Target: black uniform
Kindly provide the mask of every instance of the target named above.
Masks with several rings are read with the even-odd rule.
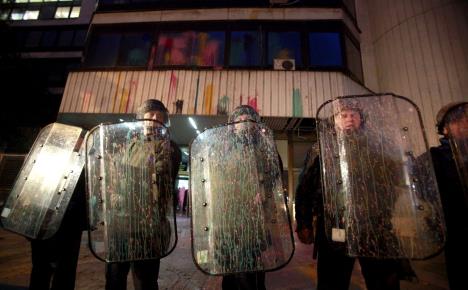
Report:
[[[346,247],[351,246],[360,254],[377,253],[381,251],[392,251],[397,242],[396,237],[391,234],[390,213],[386,210],[379,211],[374,208],[366,208],[376,206],[383,209],[389,209],[391,206],[385,206],[386,201],[393,200],[393,191],[385,185],[383,178],[399,179],[395,177],[389,177],[385,166],[391,166],[392,161],[388,159],[370,158],[366,154],[373,155],[376,148],[373,148],[371,137],[365,135],[361,132],[357,132],[343,141],[348,150],[347,154],[360,157],[349,160],[349,177],[353,184],[352,191],[346,199],[351,199],[355,206],[354,213],[348,217],[348,223],[350,227],[346,233],[346,243],[341,243],[328,240],[332,233],[325,233],[337,220],[343,227],[345,212],[340,212],[336,216],[332,209],[327,209],[328,213],[325,218],[320,167],[320,158],[312,151],[308,153],[303,171],[300,176],[299,182],[296,193],[296,210],[297,232],[306,229],[313,231],[312,222],[313,216],[317,216],[317,221],[314,252],[318,251],[317,271],[318,279],[317,290],[329,289],[334,290],[348,289],[355,260],[355,258],[346,256]],[[368,290],[399,289],[399,280],[400,260],[390,259],[364,258],[358,257]],[[333,201],[339,209],[346,210],[346,205],[348,201],[341,198]],[[358,230],[361,226],[365,229],[378,229],[381,234],[373,235],[369,232]],[[372,172],[369,168],[383,173],[378,176],[372,176]],[[336,145],[333,141],[326,150],[335,150]],[[327,174],[335,174],[338,182],[340,174],[329,172]],[[368,248],[361,248],[360,244],[366,244]],[[336,154],[330,154],[331,158],[335,158]],[[327,160],[324,162],[335,162],[335,160]],[[374,194],[373,189],[379,189]],[[361,160],[360,164],[354,160]],[[351,233],[360,233],[355,236]],[[335,189],[340,191],[340,186]]]
[[[80,177],[59,229],[53,237],[45,240],[31,240],[32,263],[32,267],[29,290],[43,290],[47,289],[58,290],[71,290],[75,288],[76,270],[81,241],[82,231],[87,228],[85,186],[84,171]]]
[[[440,139],[441,145],[437,147],[432,147],[430,151],[431,153],[436,176],[438,183],[445,219],[447,231],[446,236],[445,253],[447,273],[450,289],[466,289],[468,283],[466,281],[466,267],[462,266],[468,261],[468,209],[459,175],[456,166],[448,139]]]

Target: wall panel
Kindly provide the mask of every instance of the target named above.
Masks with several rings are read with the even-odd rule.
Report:
[[[213,115],[230,113],[237,105],[248,104],[257,108],[262,116],[305,117],[314,117],[318,106],[325,101],[334,97],[351,94],[369,93],[368,90],[345,75],[337,72],[279,71],[224,71],[168,70],[164,71],[120,71],[70,72],[59,113],[135,113],[140,103],[149,98],[154,98],[162,100],[173,115],[177,112],[176,101],[183,101],[180,113],[188,115],[196,114],[203,115]]]

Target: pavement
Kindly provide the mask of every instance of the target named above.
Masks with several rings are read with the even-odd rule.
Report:
[[[159,289],[176,289],[199,290],[204,289],[208,290],[221,289],[221,276],[209,276],[201,272],[194,264],[191,253],[190,232],[190,220],[187,216],[177,214],[178,232],[178,243],[175,250],[167,257],[161,260],[161,265],[159,279]],[[0,229],[0,290],[23,290],[28,288],[31,267],[30,248],[29,242],[25,238],[7,231]],[[288,265],[278,271],[266,273],[266,287],[270,290],[311,290],[316,289],[316,261],[312,259],[312,246],[302,244],[296,241],[294,256]],[[412,265],[419,279],[418,282],[401,281],[401,290],[448,290],[443,254],[430,259],[423,261],[413,261]],[[104,289],[105,282],[104,273],[104,263],[96,259],[88,249],[86,232],[83,236],[77,273],[76,290],[99,290]],[[355,263],[350,290],[362,290],[366,289],[364,281],[360,272],[359,263]],[[132,275],[128,275],[128,290],[133,289]]]

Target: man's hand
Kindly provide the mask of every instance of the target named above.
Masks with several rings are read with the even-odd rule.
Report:
[[[171,149],[169,140],[164,140],[160,141],[156,141],[154,149],[155,165],[156,174],[161,175],[167,172],[169,172],[170,164],[170,151]]]

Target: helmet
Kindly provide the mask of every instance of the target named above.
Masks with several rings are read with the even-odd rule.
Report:
[[[151,111],[158,111],[163,113],[164,115],[164,124],[167,126],[169,122],[169,116],[168,111],[162,102],[158,100],[154,99],[148,99],[143,102],[143,103],[137,110],[137,119],[143,119],[144,114]]]
[[[259,115],[256,110],[252,107],[247,105],[242,105],[237,107],[236,107],[229,117],[228,122],[236,122],[239,117],[243,115],[247,115],[249,120],[253,121],[258,123],[262,121]]]
[[[446,117],[452,112],[458,108],[463,106],[468,105],[468,102],[464,101],[460,101],[458,102],[452,102],[442,107],[439,111],[436,116],[436,125],[438,134],[443,135],[443,130],[447,119]]]
[[[341,112],[349,110],[349,111],[353,111],[357,112],[360,116],[361,122],[360,127],[362,128],[363,127],[366,120],[366,117],[359,103],[359,101],[353,98],[343,98],[339,99],[333,103],[333,113],[334,117]]]

